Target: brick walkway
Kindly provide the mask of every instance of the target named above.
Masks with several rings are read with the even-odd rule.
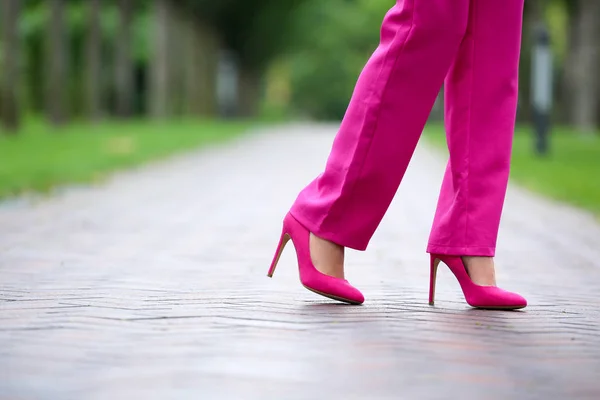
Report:
[[[266,131],[211,152],[192,154],[120,175],[103,187],[74,189],[39,203],[9,202],[0,206],[0,399],[446,399],[600,399],[600,227],[589,215],[536,198],[513,188],[509,192],[498,257],[500,284],[525,295],[532,305],[523,312],[490,312],[468,309],[448,269],[440,269],[436,307],[427,306],[428,273],[425,246],[443,168],[443,157],[420,145],[400,192],[366,253],[349,252],[348,278],[364,291],[368,301],[361,307],[338,306],[303,289],[298,281],[292,248],[287,249],[273,281],[265,276],[283,216],[298,190],[320,170],[330,146],[334,127],[294,126]]]

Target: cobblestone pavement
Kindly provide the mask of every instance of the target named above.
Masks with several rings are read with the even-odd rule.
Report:
[[[287,248],[273,281],[265,277],[284,214],[300,188],[321,170],[336,127],[297,125],[269,129],[214,150],[190,154],[119,175],[103,186],[68,190],[52,198],[34,203],[15,201],[0,205],[0,398],[5,399],[545,399],[600,399],[600,227],[589,215],[510,188],[497,257],[499,284],[526,296],[531,304],[524,312],[494,312],[469,309],[448,269],[440,268],[436,307],[427,306],[428,266],[424,250],[443,170],[444,157],[421,144],[394,202],[367,252],[348,253],[348,279],[362,289],[368,300],[360,307],[337,305],[304,289],[299,285],[292,246]]]

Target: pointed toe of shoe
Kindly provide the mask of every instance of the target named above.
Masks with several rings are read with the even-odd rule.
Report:
[[[518,309],[523,308],[527,306],[527,300],[522,296],[516,293],[505,291],[500,289],[495,302],[498,306],[498,308],[513,309]]]
[[[341,290],[338,290],[332,293],[332,297],[338,300],[346,302],[351,304],[358,305],[363,304],[365,300],[364,296],[359,290],[355,288],[348,284],[348,287]]]
[[[364,295],[357,289],[349,284],[348,283],[348,288],[346,292],[344,297],[351,301],[354,304],[363,304],[365,300]]]
[[[512,310],[527,307],[527,300],[522,296],[516,293],[506,291],[497,287],[480,287],[480,290],[476,296],[472,296],[467,302],[473,307],[487,309]]]
[[[523,308],[527,306],[528,304],[527,300],[522,296],[516,293],[510,293],[512,294],[511,303],[517,307],[518,308]]]
[[[313,279],[304,279],[302,282],[306,288],[318,294],[336,300],[357,305],[364,303],[365,299],[363,294],[346,280],[331,277],[320,273],[319,275],[311,277]]]

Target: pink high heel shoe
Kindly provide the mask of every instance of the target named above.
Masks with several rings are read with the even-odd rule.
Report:
[[[473,283],[468,274],[461,256],[452,256],[435,254],[431,254],[430,284],[429,301],[430,306],[434,304],[435,289],[437,270],[438,265],[440,261],[447,265],[457,279],[462,289],[465,299],[470,306],[485,309],[513,310],[523,308],[527,306],[527,302],[525,298],[515,293],[509,292],[494,286],[481,286]]]
[[[357,305],[364,303],[364,297],[360,291],[349,284],[347,280],[332,277],[321,273],[314,266],[311,259],[310,250],[310,232],[295,219],[289,212],[284,219],[282,233],[277,249],[270,267],[267,276],[272,277],[283,250],[288,241],[291,239],[297,254],[300,280],[304,287],[320,295],[339,301]]]

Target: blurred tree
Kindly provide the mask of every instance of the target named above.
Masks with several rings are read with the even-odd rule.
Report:
[[[67,43],[65,17],[65,4],[66,0],[48,0],[50,8],[50,17],[48,20],[48,42],[46,55],[48,62],[48,76],[46,90],[46,105],[51,123],[55,125],[60,125],[66,122],[67,117],[66,110],[67,74]]]
[[[332,0],[325,2],[310,0],[297,15],[304,33],[300,50],[291,57],[293,106],[317,118],[336,119],[342,118],[358,74],[377,43],[377,29],[385,12],[393,4],[388,0]],[[519,107],[518,115],[521,122],[530,122],[531,53],[536,25],[543,21],[549,26],[555,52],[556,80],[563,79],[563,83],[556,93],[555,104],[556,122],[567,122],[587,131],[597,125],[599,105],[600,85],[598,46],[600,46],[600,0],[527,0],[525,4],[522,51],[520,64]]]
[[[223,35],[220,23],[223,14],[230,10],[235,9],[239,3],[234,0],[222,0],[218,2],[209,0],[182,0],[178,3],[183,8],[188,16],[187,25],[186,42],[188,47],[186,52],[185,85],[186,109],[189,114],[200,116],[215,116],[217,111],[217,76],[221,52],[224,46]]]
[[[257,113],[262,87],[262,81],[267,67],[275,57],[288,50],[294,36],[297,32],[293,22],[297,20],[297,11],[300,6],[310,0],[247,0],[243,1],[231,0],[222,0],[218,2],[210,0],[188,0],[178,4],[185,4],[188,8],[196,13],[196,17],[203,26],[212,28],[216,31],[222,40],[222,46],[235,54],[239,70],[238,79],[238,111],[240,116],[251,116]]]
[[[2,0],[0,8],[3,28],[2,55],[1,91],[0,102],[0,113],[3,125],[7,132],[12,133],[16,133],[19,127],[20,119],[20,104],[18,95],[20,79],[19,67],[20,59],[20,38],[18,30],[18,22],[20,17],[21,5],[21,0]]]
[[[570,106],[567,114],[570,122],[578,129],[589,132],[597,127],[597,113],[600,108],[600,55],[600,1],[594,0],[567,0],[567,9],[569,13],[569,45],[567,57],[565,61],[564,89],[569,100],[566,104]]]
[[[102,6],[102,0],[89,0],[87,5],[88,11],[87,42],[85,41],[87,60],[87,112],[91,121],[98,121],[102,116],[102,42],[101,18]]]
[[[223,50],[233,54],[238,68],[238,116],[252,116],[258,113],[266,72],[275,63],[286,67],[281,72],[291,87],[291,101],[295,108],[314,117],[328,119],[342,117],[359,73],[378,42],[380,25],[385,12],[393,5],[393,0],[169,0],[21,0],[20,28],[23,40],[20,59],[2,59],[2,82],[16,83],[5,77],[10,75],[9,63],[20,60],[24,69],[21,74],[25,90],[17,105],[25,112],[45,112],[53,123],[61,123],[83,111],[85,116],[96,120],[105,112],[127,117],[135,110],[160,118],[181,114],[215,116],[219,60]],[[525,17],[521,62],[519,116],[521,121],[529,121],[530,61],[532,30],[538,20],[545,19],[551,29],[556,52],[557,79],[561,80],[555,103],[555,121],[569,122],[587,130],[598,123],[600,112],[600,88],[598,47],[600,2],[595,0],[528,0],[525,4]],[[4,9],[13,1],[0,0]],[[2,31],[10,30],[10,24],[4,23]],[[8,93],[3,87],[0,103]],[[11,43],[2,43],[6,53]]]
[[[23,105],[24,111],[40,114],[45,113],[46,109],[45,97],[46,89],[45,84],[47,72],[47,67],[45,61],[45,56],[47,44],[47,2],[42,2],[42,0],[26,0],[23,4],[21,16],[21,24],[23,38],[22,42],[23,62],[22,66],[23,74],[23,83],[25,87],[25,95],[23,99]]]
[[[301,41],[302,50],[297,52],[292,59],[292,102],[298,108],[318,119],[341,119],[345,113],[350,97],[359,74],[370,55],[378,45],[379,31],[384,15],[391,6],[390,0],[331,0],[327,2],[314,0],[305,4],[299,12],[300,30],[303,34]]]
[[[169,27],[172,11],[172,5],[170,0],[154,0],[153,19],[154,26],[153,45],[152,43],[153,50],[150,63],[150,111],[152,116],[156,118],[164,118],[169,116],[169,90],[170,66],[169,51],[170,31]]]
[[[219,44],[217,36],[214,30],[194,14],[188,14],[184,21],[183,27],[185,31],[184,37],[184,85],[183,89],[185,112],[190,115],[201,116],[213,116],[216,111],[216,81],[219,50]]]
[[[528,0],[524,4],[523,27],[519,71],[519,99],[517,117],[519,123],[529,123],[532,119],[531,94],[532,72],[532,51],[537,39],[536,36],[537,30],[541,25],[546,26],[549,0]],[[559,114],[558,109],[562,104],[555,101],[554,110]],[[550,40],[554,44],[557,39],[552,31]],[[564,0],[552,0],[558,3]]]
[[[132,42],[132,37],[134,4],[134,0],[118,0],[119,22],[118,33],[116,37],[116,56],[115,67],[116,77],[115,81],[116,99],[116,112],[119,117],[130,117],[133,111],[133,76],[134,70],[131,46]]]
[[[240,115],[246,117],[256,115],[258,111],[258,103],[262,93],[262,79],[269,63],[278,55],[286,51],[293,40],[294,31],[293,20],[299,8],[306,1],[300,0],[290,0],[283,2],[279,0],[257,0],[242,2],[228,10],[221,21],[225,44],[237,54],[239,67],[238,86],[238,105]]]
[[[187,44],[191,39],[190,22],[193,18],[187,9],[177,5],[177,3],[173,3],[174,7],[172,8],[171,19],[169,24],[171,43],[169,47],[169,58],[171,62],[170,73],[169,97],[170,97],[171,114],[176,115],[183,115],[187,113],[189,99],[187,87],[189,76],[187,72],[191,58]],[[200,70],[195,70],[195,73],[200,74],[205,72]]]

